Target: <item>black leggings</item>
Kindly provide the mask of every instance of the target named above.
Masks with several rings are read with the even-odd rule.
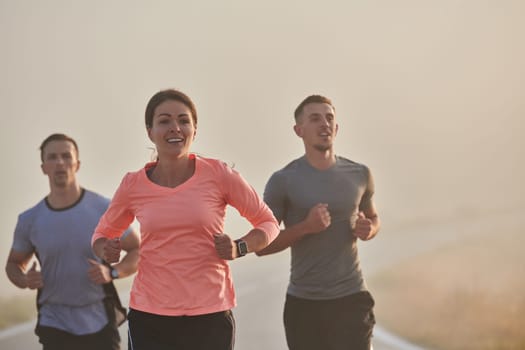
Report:
[[[128,317],[128,324],[129,328],[128,337],[128,350],[192,350],[233,350],[234,346],[235,328],[235,323],[233,315],[230,310],[208,314],[192,316],[169,316],[157,315],[130,309]]]

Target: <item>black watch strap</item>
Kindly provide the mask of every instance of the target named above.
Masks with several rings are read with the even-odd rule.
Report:
[[[240,257],[245,256],[248,252],[248,248],[247,244],[244,240],[240,239],[238,239],[234,241],[236,243],[237,251],[237,256]]]

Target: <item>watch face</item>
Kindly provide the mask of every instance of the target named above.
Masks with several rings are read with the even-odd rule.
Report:
[[[247,243],[241,240],[238,240],[236,241],[237,245],[238,255],[241,256],[243,256],[247,254],[248,252]]]
[[[118,271],[116,269],[112,268],[111,269],[111,276],[113,279],[117,279],[118,277]]]

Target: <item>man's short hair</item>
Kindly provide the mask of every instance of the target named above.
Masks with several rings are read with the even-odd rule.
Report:
[[[52,134],[45,139],[40,146],[40,152],[42,163],[44,160],[44,149],[47,145],[49,143],[53,141],[67,141],[71,142],[74,146],[75,150],[76,150],[77,158],[79,153],[78,146],[75,140],[72,138],[64,134],[58,133],[54,133],[56,134]]]
[[[294,113],[295,121],[297,122],[305,106],[306,105],[312,103],[324,103],[330,105],[334,110],[335,112],[335,107],[333,106],[332,101],[328,98],[324,96],[320,95],[311,95],[307,97],[297,106]]]

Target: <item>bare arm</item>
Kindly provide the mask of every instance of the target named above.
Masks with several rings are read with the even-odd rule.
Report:
[[[221,233],[214,236],[214,241],[217,252],[220,258],[228,260],[232,260],[239,257],[238,254],[236,244],[233,239],[226,234]],[[253,229],[241,238],[246,244],[248,248],[248,253],[254,252],[263,248],[268,245],[268,238],[265,232],[259,229]]]
[[[326,229],[331,224],[331,219],[327,204],[320,203],[311,208],[306,218],[302,221],[285,229],[280,231],[280,233],[274,241],[265,248],[255,252],[259,256],[267,255],[279,252],[291,246],[305,236],[309,234],[313,234],[318,233]]]
[[[248,249],[248,253],[254,252],[263,248],[267,246],[268,244],[268,238],[266,234],[266,233],[259,229],[254,229],[250,231],[242,238],[240,238],[246,242]]]
[[[140,238],[139,233],[134,230],[120,240],[121,247],[126,253],[120,262],[112,266],[119,272],[119,278],[126,277],[133,274],[137,271],[139,256]]]
[[[115,263],[111,266],[118,272],[119,278],[126,277],[136,272],[138,265],[139,256],[140,238],[138,232],[133,230],[127,235],[121,239],[108,240],[107,238],[98,238],[93,244],[93,250],[96,256],[109,263]],[[111,281],[110,272],[109,268],[95,261],[91,260],[92,267],[89,273],[92,280],[96,283],[106,283]],[[120,261],[120,254],[123,249],[126,253]]]
[[[10,281],[16,286],[23,289],[27,288],[34,289],[41,288],[43,285],[43,281],[41,272],[36,270],[36,262],[34,262],[31,268],[27,271],[27,265],[33,256],[33,253],[19,252],[11,250],[8,257],[5,270]]]

